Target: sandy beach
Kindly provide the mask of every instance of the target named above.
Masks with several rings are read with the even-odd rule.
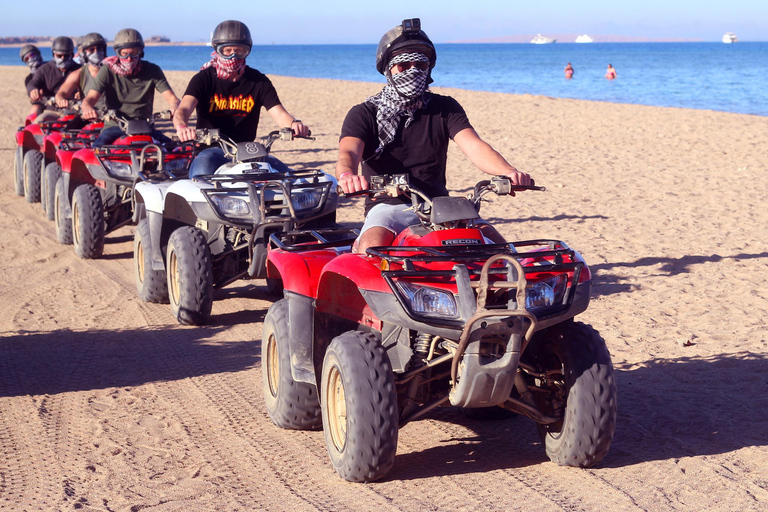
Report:
[[[402,429],[394,468],[384,481],[362,485],[341,481],[329,463],[322,432],[285,431],[274,427],[265,411],[261,388],[261,323],[270,305],[262,281],[239,281],[217,292],[209,327],[179,326],[166,305],[144,303],[137,297],[132,265],[133,227],[126,227],[108,236],[103,259],[78,260],[71,246],[60,246],[38,203],[28,204],[13,191],[14,134],[29,109],[22,89],[26,67],[0,67],[0,275],[0,496],[1,510],[196,511],[594,511],[768,511],[768,208],[768,118],[717,112],[638,106],[435,88],[460,100],[479,135],[548,190],[492,199],[481,212],[509,239],[559,238],[583,254],[594,275],[591,307],[577,318],[601,331],[613,356],[619,400],[616,434],[610,453],[597,468],[561,468],[547,459],[532,421],[522,418],[485,422],[466,419],[454,408],[442,408]],[[310,126],[317,140],[278,145],[272,154],[297,167],[334,169],[340,128],[348,108],[381,89],[381,84],[272,76],[285,108]],[[453,191],[466,192],[483,176],[453,144],[449,151],[448,184]],[[362,220],[362,200],[343,200],[337,217],[346,223]],[[166,75],[180,97],[192,72],[171,72]],[[260,133],[273,129],[269,116],[263,115]],[[155,110],[165,106],[158,95]]]

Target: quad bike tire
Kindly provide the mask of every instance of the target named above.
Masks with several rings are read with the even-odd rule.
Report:
[[[58,163],[54,162],[50,162],[45,168],[42,179],[41,194],[41,203],[46,214],[46,218],[51,221],[55,220],[55,199],[56,185],[61,175],[61,169]]]
[[[535,346],[530,347],[534,352],[534,365],[541,371],[558,371],[560,375],[551,389],[562,390],[564,401],[556,399],[544,402],[541,397],[538,405],[548,414],[555,414],[564,407],[563,420],[550,425],[538,425],[539,433],[549,459],[561,466],[590,467],[600,462],[607,454],[614,435],[617,412],[617,389],[610,354],[602,337],[589,325],[572,321],[556,325],[542,332]]]
[[[44,155],[39,150],[31,149],[25,153],[23,162],[24,190],[24,197],[28,203],[40,202],[40,194],[41,180],[40,171]]]
[[[174,315],[180,323],[187,325],[201,325],[207,322],[211,314],[213,298],[213,279],[211,254],[205,237],[200,230],[192,226],[183,226],[173,232],[168,242],[166,271],[170,305]]]
[[[322,420],[318,394],[316,385],[297,381],[292,378],[290,358],[288,322],[288,304],[286,299],[281,299],[270,307],[263,324],[262,347],[262,377],[264,398],[267,411],[274,424],[283,429],[308,430],[316,430],[322,427]]]
[[[85,184],[77,187],[74,192],[72,200],[72,228],[74,248],[78,257],[85,259],[92,259],[100,257],[103,253],[105,237],[105,227],[103,203],[100,191],[95,185]]]
[[[23,171],[24,157],[24,151],[22,146],[18,146],[14,153],[14,185],[15,191],[18,196],[24,196],[24,175]]]
[[[384,477],[393,466],[397,447],[399,420],[398,406],[393,373],[389,360],[384,349],[375,335],[358,331],[349,331],[334,338],[326,351],[323,363],[321,382],[321,405],[324,435],[329,456],[336,471],[345,480],[353,482],[370,482]]]
[[[55,185],[54,202],[53,206],[57,240],[61,244],[70,246],[73,242],[72,223],[71,219],[67,215],[67,204],[65,187],[63,178],[60,176]]]
[[[153,270],[151,262],[151,255],[145,242],[150,239],[150,232],[148,220],[144,218],[139,221],[134,237],[134,271],[138,295],[140,299],[146,302],[163,303],[168,303],[169,301],[167,278],[165,270]]]

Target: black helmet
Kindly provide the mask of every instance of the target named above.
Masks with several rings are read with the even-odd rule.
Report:
[[[116,34],[113,45],[115,52],[119,55],[120,50],[124,48],[139,48],[143,50],[145,46],[141,34],[135,29],[128,28],[121,30]],[[141,56],[143,56],[143,52],[142,50]]]
[[[421,31],[420,18],[405,19],[400,25],[386,32],[380,41],[377,48],[376,63],[376,68],[381,74],[386,75],[388,71],[386,67],[394,54],[408,52],[417,52],[425,54],[430,60],[430,69],[434,68],[436,61],[436,52],[433,44],[425,32]]]
[[[74,54],[75,49],[74,44],[71,38],[64,36],[59,37],[55,38],[52,44],[52,53]]]
[[[23,61],[28,54],[34,52],[40,54],[40,50],[35,46],[31,44],[28,44],[23,46],[20,50],[20,59]]]
[[[79,46],[82,49],[93,46],[103,47],[105,50],[107,45],[106,41],[101,34],[93,32],[83,36]]]
[[[244,23],[234,20],[226,20],[217,25],[212,35],[211,44],[215,50],[219,45],[229,45],[238,44],[247,46],[250,50],[252,47],[252,41],[249,29]]]

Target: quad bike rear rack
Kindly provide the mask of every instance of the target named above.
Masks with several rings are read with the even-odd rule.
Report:
[[[352,245],[360,233],[359,228],[355,228],[335,227],[337,228],[325,228],[309,230],[296,230],[288,232],[273,233],[269,240],[272,247],[288,252],[294,252],[332,248],[348,247]]]

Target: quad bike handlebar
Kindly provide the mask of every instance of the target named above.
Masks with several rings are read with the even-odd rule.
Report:
[[[259,140],[247,142],[235,142],[231,139],[222,135],[218,129],[214,129],[202,128],[195,131],[196,135],[194,142],[203,145],[211,146],[217,144],[221,147],[226,157],[234,162],[252,160],[257,160],[266,157],[269,153],[273,144],[276,140],[289,141],[297,139],[317,140],[313,137],[309,136],[303,136],[295,135],[291,128],[284,128],[270,132],[267,136],[263,137]]]
[[[340,196],[347,197],[366,195],[372,198],[383,197],[396,197],[402,194],[411,196],[412,208],[419,219],[426,227],[430,227],[432,223],[433,199],[418,189],[410,185],[409,178],[405,173],[395,175],[380,175],[372,176],[367,190],[345,194],[339,186],[337,190]],[[536,186],[532,179],[531,185],[513,185],[509,177],[505,176],[493,176],[490,180],[480,180],[466,198],[479,213],[482,198],[491,192],[500,195],[514,195],[514,193],[530,190],[545,191],[546,187]]]

